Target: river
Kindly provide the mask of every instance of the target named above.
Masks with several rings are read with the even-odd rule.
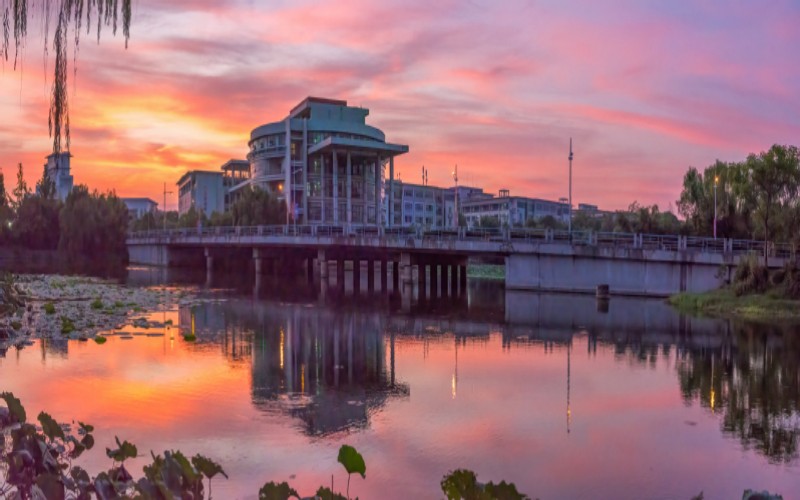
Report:
[[[202,278],[132,267],[127,276],[128,286],[162,286],[199,293],[209,300],[189,306],[174,305],[150,318],[168,324],[158,336],[110,337],[108,342],[44,341],[0,357],[0,390],[15,392],[33,416],[44,409],[60,420],[94,423],[97,447],[78,462],[94,474],[111,466],[103,451],[117,436],[138,445],[140,456],[129,467],[137,478],[150,453],[173,449],[207,455],[220,463],[231,478],[213,480],[214,498],[254,498],[265,481],[287,481],[303,495],[311,495],[321,483],[343,491],[347,478],[336,459],[339,446],[349,443],[362,453],[367,463],[366,479],[352,477],[350,494],[362,498],[442,498],[438,482],[452,468],[472,468],[482,481],[512,480],[526,494],[543,499],[614,498],[690,498],[703,490],[706,498],[740,498],[744,488],[781,492],[787,499],[800,497],[800,468],[797,449],[800,419],[800,328],[782,325],[756,325],[681,316],[660,300],[617,298],[599,304],[593,297],[505,291],[499,282],[471,280],[463,297],[408,302],[379,294],[341,295],[314,285],[269,281],[256,293],[230,279],[204,285]],[[195,343],[182,338],[189,331],[198,337]]]

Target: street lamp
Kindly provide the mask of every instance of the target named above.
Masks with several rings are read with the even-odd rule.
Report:
[[[713,235],[714,239],[717,239],[717,188],[719,181],[719,176],[715,174],[714,185],[714,214]]]

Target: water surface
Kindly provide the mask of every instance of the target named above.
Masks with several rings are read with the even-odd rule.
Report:
[[[102,450],[117,436],[137,444],[141,453],[171,449],[208,455],[221,463],[232,479],[213,481],[215,498],[254,498],[263,482],[287,480],[305,496],[333,479],[342,490],[347,478],[335,460],[339,445],[352,444],[366,457],[368,478],[351,480],[351,495],[366,498],[440,498],[439,481],[452,468],[473,468],[483,481],[507,479],[532,496],[542,498],[689,498],[703,490],[707,498],[739,498],[745,488],[769,489],[795,499],[800,491],[797,443],[800,426],[800,342],[793,327],[744,325],[680,316],[657,300],[615,298],[601,305],[591,297],[507,292],[492,282],[470,282],[469,292],[461,297],[407,302],[384,295],[320,293],[318,285],[292,286],[273,281],[256,294],[249,290],[213,291],[214,302],[181,307],[178,291],[192,284],[173,286],[175,301],[168,312],[153,316],[156,321],[172,320],[174,326],[146,333],[164,333],[163,337],[110,338],[106,344],[43,341],[0,358],[0,389],[13,391],[34,415],[44,408],[60,420],[79,420],[95,424],[98,447],[81,464],[96,473],[110,465]],[[136,286],[158,285],[163,279],[134,270],[128,280]],[[195,332],[198,342],[184,342],[182,332]],[[137,475],[145,461],[143,456],[130,467]]]

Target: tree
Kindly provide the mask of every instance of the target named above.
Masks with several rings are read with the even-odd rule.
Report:
[[[10,225],[13,219],[13,211],[10,205],[8,195],[6,191],[3,172],[0,172],[0,243],[8,241],[10,237]]]
[[[97,192],[89,193],[87,186],[79,185],[73,189],[67,198],[60,215],[60,236],[58,247],[71,261],[80,264],[98,263],[115,265],[127,262],[127,248],[126,244],[128,216],[127,206],[113,193],[101,194]]]
[[[16,187],[13,189],[13,194],[15,199],[14,204],[14,208],[18,211],[22,201],[30,192],[26,182],[25,183],[24,177],[23,166],[21,162],[18,164],[17,181]]]
[[[122,32],[125,38],[126,48],[130,36],[131,0],[43,0],[39,3],[28,0],[3,0],[1,10],[3,21],[3,36],[0,45],[0,57],[4,56],[7,62],[9,57],[10,36],[13,30],[14,54],[14,69],[16,69],[20,58],[20,49],[24,44],[27,34],[28,21],[33,17],[42,20],[45,52],[47,57],[48,41],[52,38],[55,61],[48,122],[50,134],[53,139],[53,153],[60,153],[62,149],[62,138],[68,151],[70,139],[68,98],[67,94],[68,58],[67,49],[70,39],[74,40],[76,54],[78,49],[82,26],[85,20],[87,33],[90,31],[92,18],[96,20],[97,38],[99,42],[102,25],[111,27],[115,35],[121,17]]]
[[[245,187],[239,197],[230,209],[233,225],[240,226],[272,225],[283,224],[286,220],[286,208],[284,203],[279,200],[270,193],[257,187]]]
[[[749,155],[746,161],[749,175],[749,181],[753,188],[750,194],[756,208],[756,215],[763,225],[765,247],[764,260],[766,266],[768,257],[767,244],[772,235],[773,215],[777,215],[777,211],[782,205],[787,204],[797,195],[800,184],[800,163],[797,147],[791,146],[773,145],[768,151]]]
[[[28,195],[23,197],[17,208],[15,221],[12,226],[12,239],[19,245],[30,249],[53,250],[57,248],[59,239],[59,213],[62,205],[57,199],[47,198],[37,195]]]

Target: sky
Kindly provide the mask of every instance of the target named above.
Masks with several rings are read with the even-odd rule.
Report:
[[[735,161],[778,143],[800,145],[800,70],[796,53],[800,43],[800,2],[793,0],[749,1],[595,0],[290,0],[134,0],[130,42],[127,50],[121,34],[104,28],[99,44],[93,34],[81,38],[76,74],[69,74],[72,170],[76,182],[123,196],[147,196],[161,203],[166,182],[168,209],[177,206],[176,182],[187,169],[217,170],[229,158],[246,158],[250,130],[262,124],[283,119],[292,107],[308,95],[341,99],[369,109],[368,123],[383,129],[389,142],[408,144],[411,152],[396,159],[395,166],[403,181],[420,183],[423,164],[432,185],[451,186],[453,166],[458,165],[459,183],[481,187],[490,193],[509,188],[512,194],[553,199],[568,196],[568,140],[574,139],[573,203],[592,203],[604,209],[625,209],[632,201],[674,210],[685,171],[691,166],[702,168],[718,160]],[[0,164],[10,191],[18,163],[22,162],[29,185],[40,179],[45,156],[53,149],[47,122],[53,60],[45,54],[40,19],[33,20],[20,67],[13,69],[13,52],[0,68]]]

